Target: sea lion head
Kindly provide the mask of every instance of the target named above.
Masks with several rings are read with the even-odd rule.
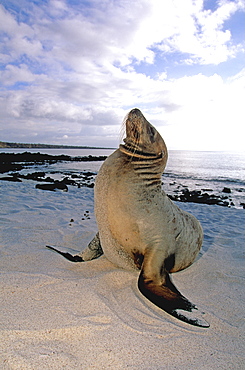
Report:
[[[125,121],[126,131],[126,137],[124,140],[125,145],[120,145],[120,150],[126,154],[134,158],[151,159],[158,159],[164,161],[165,166],[167,159],[167,148],[165,143],[161,136],[155,128],[154,126],[149,123],[139,109],[135,108],[130,111],[126,117]]]

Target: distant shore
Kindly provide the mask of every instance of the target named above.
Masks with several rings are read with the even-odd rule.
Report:
[[[6,142],[0,141],[0,148],[8,149],[15,148],[26,148],[31,149],[29,148],[40,149],[114,149],[112,148],[103,147],[87,146],[82,146],[62,145],[47,144],[31,143],[22,143]]]
[[[0,153],[0,173],[3,173],[11,171],[18,171],[22,169],[27,165],[30,166],[30,165],[39,164],[39,165],[44,164],[53,164],[59,162],[65,161],[69,162],[74,161],[72,162],[100,161],[104,161],[106,158],[106,156],[92,156],[92,155],[80,157],[73,157],[66,155],[52,155],[37,153],[23,152],[25,153],[16,153],[18,154],[10,153]]]

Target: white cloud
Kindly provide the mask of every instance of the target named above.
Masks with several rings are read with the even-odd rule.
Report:
[[[0,71],[0,79],[4,85],[8,86],[9,85],[13,85],[18,82],[32,82],[36,80],[37,76],[33,75],[25,64],[21,64],[17,66],[11,64],[7,64],[4,71]]]
[[[190,54],[195,59],[204,64],[211,63],[217,64],[228,59],[235,54],[236,48],[231,42],[231,31],[222,29],[224,22],[235,12],[242,7],[241,1],[223,1],[214,13],[209,10],[203,10],[201,1],[186,0],[182,3],[178,0],[155,0],[151,2],[142,0],[131,2],[120,1],[116,2],[108,1],[104,3],[96,1],[86,16],[74,8],[68,7],[64,1],[50,1],[47,5],[40,2],[39,6],[34,6],[30,18],[30,25],[23,23],[17,23],[14,17],[0,7],[3,30],[10,36],[6,40],[6,46],[10,51],[13,58],[25,54],[30,57],[45,58],[49,64],[54,60],[68,64],[77,71],[81,71],[91,63],[100,64],[117,62],[123,65],[128,65],[133,60],[154,63],[154,53],[151,47],[155,47],[166,52],[177,51]],[[48,44],[50,50],[45,50]]]
[[[101,145],[116,146],[119,140],[120,126],[127,109],[118,108],[120,104],[124,104],[131,108],[136,105],[143,111],[148,119],[158,128],[170,148],[189,149],[201,149],[219,150],[227,148],[228,139],[230,149],[242,149],[244,145],[241,132],[243,126],[244,112],[243,103],[245,80],[245,73],[244,71],[225,82],[218,74],[208,77],[201,74],[194,76],[171,80],[157,81],[132,73],[127,83],[118,90],[110,97],[106,97],[96,104],[88,106],[87,108],[60,100],[54,93],[59,93],[59,89],[51,91],[50,95],[45,97],[43,92],[33,90],[31,95],[17,91],[10,99],[6,99],[1,107],[1,111],[5,112],[5,116],[28,123],[23,123],[16,129],[22,132],[31,130],[44,132],[54,140],[55,132],[57,137],[55,142],[61,138],[61,134],[69,136],[73,140],[73,144],[88,145],[88,137],[90,137],[89,145],[94,145],[93,140]],[[106,80],[103,86],[106,90]],[[40,97],[34,96],[40,92]]]
[[[3,40],[0,57],[5,66],[0,72],[0,77],[4,87],[0,95],[0,105],[2,125],[1,133],[2,140],[20,141],[18,137],[29,141],[34,137],[40,142],[55,142],[71,139],[71,144],[87,145],[89,136],[91,146],[93,140],[105,145],[112,142],[116,145],[121,122],[127,110],[135,106],[143,110],[153,123],[164,127],[163,133],[172,147],[189,147],[195,142],[200,144],[200,129],[210,146],[214,136],[210,139],[211,130],[217,136],[223,127],[229,127],[229,121],[237,115],[233,126],[237,129],[241,123],[242,74],[226,82],[217,73],[209,77],[200,73],[195,76],[169,79],[165,70],[153,74],[159,77],[155,78],[137,72],[137,62],[153,64],[156,54],[161,58],[159,51],[166,57],[173,52],[178,52],[180,56],[176,63],[184,60],[186,64],[192,65],[196,63],[217,65],[234,56],[240,46],[232,44],[231,32],[223,28],[224,22],[242,6],[242,1],[220,1],[215,11],[203,10],[203,0],[185,0],[121,1],[90,1],[85,9],[83,2],[71,7],[68,2],[55,0],[36,4],[22,0],[25,13],[8,12],[0,4],[0,24]],[[196,140],[190,139],[190,134],[195,135]]]
[[[202,64],[218,64],[225,61],[229,58],[235,56],[236,52],[240,49],[240,45],[232,45],[231,33],[228,29],[223,29],[224,23],[229,18],[237,11],[243,8],[241,1],[226,1],[220,2],[220,5],[214,13],[209,10],[203,10],[203,0],[196,1],[188,0],[181,3],[177,1],[172,2],[172,6],[175,6],[175,12],[171,13],[164,9],[169,17],[170,14],[169,23],[174,24],[175,28],[169,27],[167,37],[163,37],[158,46],[160,50],[167,52],[172,51],[179,51],[183,53],[187,53],[192,57],[185,60],[189,64],[199,63]],[[162,35],[165,35],[162,29]]]
[[[245,69],[242,72],[225,82],[220,76],[216,75],[209,77],[201,75],[190,77],[186,77],[173,81],[170,89],[171,99],[179,105],[179,109],[171,113],[168,117],[168,126],[161,130],[163,136],[165,135],[167,142],[176,149],[217,150],[244,150],[243,128],[244,112],[244,104],[242,103],[245,91]]]

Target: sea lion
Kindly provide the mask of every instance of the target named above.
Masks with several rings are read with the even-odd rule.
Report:
[[[104,253],[108,260],[122,268],[140,270],[138,285],[139,291],[154,304],[173,316],[190,324],[203,327],[209,327],[208,323],[202,318],[198,318],[196,306],[187,300],[177,289],[172,282],[169,274],[186,268],[193,263],[201,247],[203,239],[202,227],[194,216],[182,210],[169,199],[162,189],[161,176],[165,168],[168,156],[167,148],[164,141],[158,132],[145,118],[139,109],[134,108],[126,117],[126,137],[118,149],[107,158],[101,167],[96,178],[94,191],[95,201],[95,213],[99,232],[84,251],[75,256],[61,252],[52,247],[56,251],[72,261],[87,261],[98,257]]]

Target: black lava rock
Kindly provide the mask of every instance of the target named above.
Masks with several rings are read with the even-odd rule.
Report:
[[[55,191],[56,189],[66,191],[66,192],[68,191],[68,187],[61,181],[55,181],[54,183],[46,184],[36,184],[36,188],[44,190]]]
[[[231,193],[231,189],[226,187],[224,187],[222,191],[222,192],[227,193]]]

